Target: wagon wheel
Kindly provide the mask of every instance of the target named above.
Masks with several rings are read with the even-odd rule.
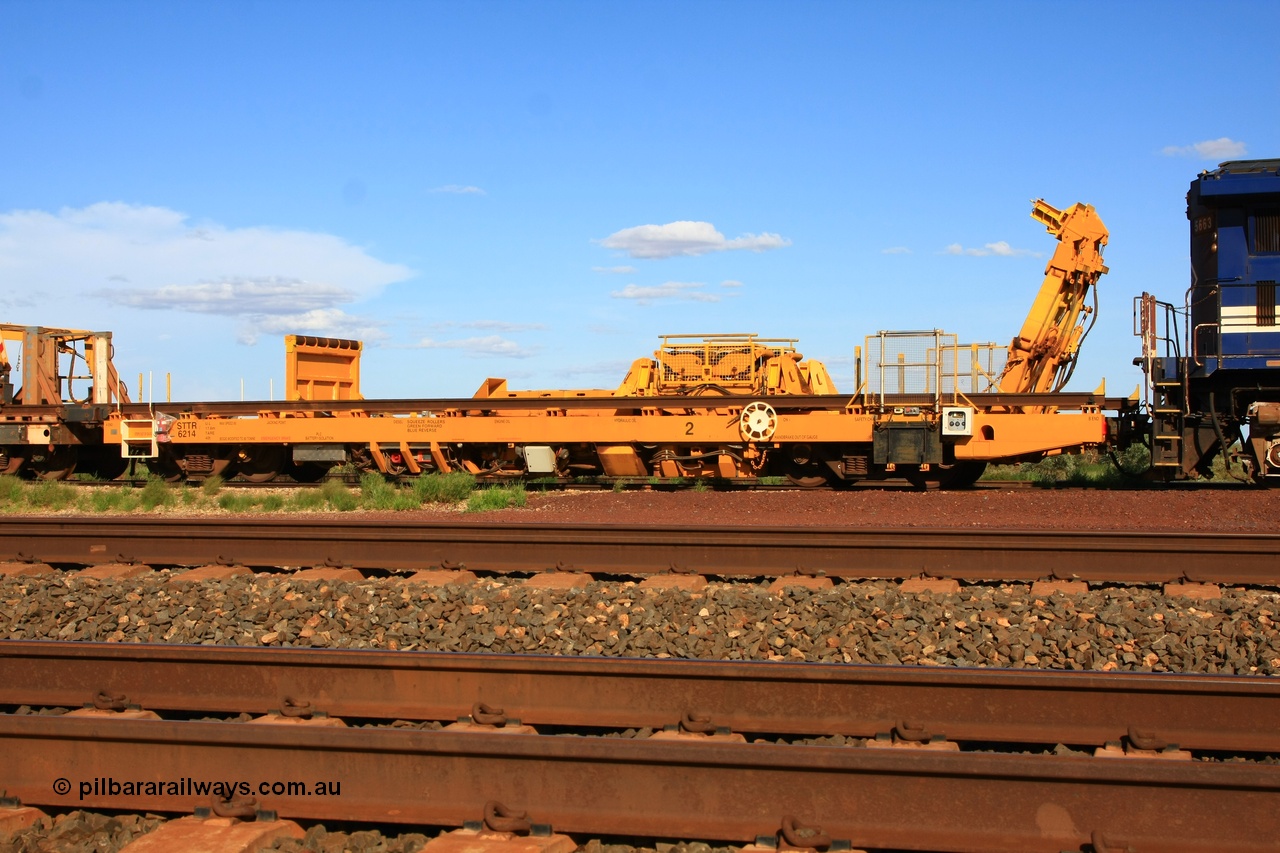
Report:
[[[324,479],[332,466],[331,463],[304,462],[292,464],[288,470],[289,475],[296,483],[316,483]]]
[[[823,475],[816,464],[805,466],[789,466],[786,476],[788,481],[794,486],[805,489],[812,489],[822,487],[828,483],[827,477]]]
[[[0,476],[9,475],[15,475],[19,473],[26,461],[25,455],[11,455],[10,451],[0,449]]]
[[[106,481],[116,480],[128,469],[129,460],[116,452],[110,452],[115,446],[110,445],[98,447],[94,452],[85,455],[83,448],[81,457],[77,463],[77,471],[88,473],[99,480]]]
[[[986,471],[987,463],[983,461],[963,461],[957,463],[949,469],[949,477],[944,476],[942,483],[942,489],[958,489],[971,487],[979,480]]]
[[[124,475],[128,468],[129,459],[123,458],[99,461],[96,471],[97,478],[104,481],[112,481],[118,479]]]
[[[155,458],[145,460],[146,467],[151,474],[160,478],[169,483],[177,483],[184,479],[185,473],[175,457],[162,449],[160,455]]]
[[[248,445],[238,449],[234,462],[239,476],[250,483],[265,483],[277,477],[284,469],[288,461],[286,448],[280,445]]]
[[[907,480],[917,488],[929,490],[940,489],[962,489],[971,487],[985,472],[987,462],[966,460],[947,465],[936,465],[928,472],[916,471],[905,475]]]
[[[817,488],[825,485],[829,482],[828,469],[818,452],[810,445],[802,443],[789,446],[785,451],[786,458],[784,469],[788,481],[795,486],[808,489]]]
[[[40,455],[32,455],[29,459],[26,469],[35,479],[53,481],[64,480],[74,472],[77,459],[77,453],[75,448],[70,446],[60,446]]]
[[[46,451],[37,451],[28,457],[26,465],[22,470],[23,474],[33,479],[46,480],[64,480],[75,470],[76,452],[73,447],[63,446]]]

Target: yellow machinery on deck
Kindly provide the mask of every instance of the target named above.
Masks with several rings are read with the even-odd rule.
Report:
[[[308,336],[288,335],[285,339],[286,361],[286,400],[362,400],[360,392],[360,357],[364,346],[359,341]]]
[[[764,339],[754,334],[733,333],[708,335],[668,335],[662,337],[660,347],[651,358],[636,359],[617,390],[510,390],[505,379],[488,378],[474,396],[478,398],[502,398],[706,396],[805,394],[835,394],[835,388],[825,367],[821,362],[805,360],[795,348],[795,339]]]
[[[117,404],[130,402],[128,392],[120,381],[112,361],[111,332],[0,324],[0,475],[24,471],[43,479],[63,479],[77,469],[112,478],[125,469],[114,449],[102,446],[101,426]]]

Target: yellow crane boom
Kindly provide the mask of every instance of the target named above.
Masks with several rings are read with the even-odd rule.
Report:
[[[1061,390],[1070,377],[1082,338],[1087,333],[1086,320],[1096,309],[1096,283],[1109,270],[1102,260],[1102,251],[1108,241],[1108,231],[1092,206],[1078,203],[1060,211],[1040,199],[1034,201],[1031,216],[1045,225],[1047,231],[1060,241],[1046,268],[1044,281],[1019,334],[1010,343],[1006,364],[997,385],[1001,393],[1043,393]],[[1085,303],[1092,293],[1094,308]]]

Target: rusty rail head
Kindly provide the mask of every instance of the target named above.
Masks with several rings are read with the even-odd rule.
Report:
[[[703,661],[380,651],[0,641],[0,705],[80,706],[95,702],[117,708],[126,699],[149,710],[218,713],[321,713],[341,717],[454,721],[469,714],[476,722],[500,725],[512,710],[528,725],[657,728],[678,724],[687,731],[867,737],[895,731],[899,740],[924,742],[940,735],[959,741],[1094,745],[1124,740],[1141,749],[1163,749],[1174,743],[1185,749],[1280,754],[1280,680],[1260,677],[870,666],[807,663]]]
[[[510,802],[560,832],[741,841],[779,833],[783,815],[793,840],[815,848],[828,839],[874,848],[1049,853],[1082,848],[1092,840],[1167,853],[1250,853],[1269,849],[1280,830],[1280,770],[1262,764],[975,753],[719,742],[464,733],[397,729],[284,727],[198,722],[145,722],[63,717],[0,715],[0,750],[10,759],[4,781],[10,793],[35,806],[186,812],[193,798],[155,784],[126,794],[105,784],[113,771],[134,780],[246,779],[260,807],[294,818],[456,826],[487,810],[497,819],[522,819],[495,806]],[[290,779],[340,781],[337,794],[263,793],[259,782]]]
[[[52,564],[91,565],[107,561],[104,555],[128,551],[135,560],[151,565],[199,565],[216,556],[248,566],[344,565],[360,569],[416,569],[465,564],[470,571],[535,571],[559,564],[592,567],[594,573],[630,575],[686,571],[735,577],[790,576],[802,564],[807,572],[848,579],[917,577],[927,565],[930,576],[983,581],[1026,581],[1056,577],[1098,582],[1174,582],[1189,574],[1205,581],[1260,585],[1280,585],[1280,534],[1199,534],[1168,532],[889,529],[644,526],[573,524],[452,523],[218,519],[58,518],[0,518],[0,562],[20,553]]]

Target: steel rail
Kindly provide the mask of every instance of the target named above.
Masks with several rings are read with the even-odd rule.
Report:
[[[486,803],[500,802],[559,832],[744,841],[777,833],[787,816],[858,846],[939,851],[1006,851],[1056,853],[1065,849],[1128,849],[1169,853],[1271,851],[1280,828],[1280,770],[1270,765],[821,746],[423,731],[0,715],[0,785],[25,804],[70,808],[183,811],[210,801],[194,792],[194,782],[244,783],[259,807],[293,818],[455,826],[482,817]],[[270,786],[292,781],[306,785],[306,795]],[[310,787],[326,781],[323,797]]]
[[[405,415],[425,411],[493,412],[499,410],[536,410],[609,409],[636,411],[643,409],[703,410],[740,407],[753,400],[764,399],[778,411],[835,410],[858,407],[935,406],[937,399],[927,394],[884,394],[882,405],[878,396],[861,397],[843,394],[817,395],[766,395],[736,394],[727,396],[586,397],[582,396],[392,399],[297,401],[181,401],[122,404],[118,406],[64,404],[0,406],[0,420],[56,418],[82,422],[102,422],[113,410],[128,418],[152,417],[157,411],[172,415],[187,413],[233,417],[252,417],[264,412],[374,412]],[[1108,411],[1123,411],[1133,406],[1126,398],[1106,397],[1090,392],[1063,392],[1039,394],[996,393],[961,394],[955,405],[972,405],[981,409],[1053,406],[1062,409],[1097,408]]]
[[[613,729],[674,726],[684,719],[749,734],[874,737],[898,732],[925,741],[932,735],[956,741],[1100,746],[1129,737],[1149,749],[1175,744],[1185,749],[1280,754],[1280,678],[1087,673],[756,662],[694,661],[379,651],[0,641],[0,705],[80,707],[102,695],[149,710],[265,714],[287,706],[348,718],[452,721],[481,703],[528,724]]]
[[[533,489],[560,492],[600,492],[621,489],[628,492],[643,491],[679,492],[689,490],[690,482],[650,483],[648,478],[611,478],[601,476],[594,482],[584,482],[578,477],[539,477]],[[285,476],[265,482],[252,482],[236,479],[223,482],[219,488],[245,491],[280,490],[319,490],[327,481],[336,481],[354,487],[360,484],[360,474],[348,473],[340,475],[329,475],[319,482],[297,482]],[[836,488],[829,484],[802,487],[787,483],[760,483],[759,478],[743,477],[710,483],[710,490],[717,492],[834,492]],[[975,491],[1002,491],[1052,488],[1059,490],[1079,491],[1091,487],[1067,482],[1047,484],[1029,480],[981,480],[968,487]],[[123,488],[141,488],[149,482],[146,477],[135,477],[110,480],[65,479],[59,484],[78,489]],[[868,480],[852,481],[842,488],[862,490],[920,492],[921,488],[902,479]],[[1132,485],[1115,487],[1148,491],[1166,489],[1189,491],[1224,487],[1193,482],[1146,483],[1135,481]],[[402,474],[390,479],[401,485],[411,485],[419,475]],[[1230,484],[1223,484],[1228,488],[1237,488]]]
[[[590,524],[441,523],[412,520],[102,518],[61,516],[52,518],[12,517],[0,521],[0,560],[38,560],[54,564],[90,565],[119,561],[175,566],[222,562],[258,567],[292,567],[324,564],[369,569],[402,570],[446,566],[496,572],[526,572],[558,567],[605,574],[642,575],[674,570],[728,577],[778,576],[805,573],[852,579],[878,579],[926,576],[978,581],[1028,581],[1051,578],[1101,582],[1156,583],[1180,580],[1268,586],[1280,583],[1280,534],[1087,531],[726,527]]]

